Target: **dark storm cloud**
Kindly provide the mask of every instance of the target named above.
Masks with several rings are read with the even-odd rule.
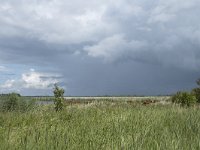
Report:
[[[89,0],[86,1],[76,0],[72,2],[50,0],[34,1],[28,0],[26,1],[20,0],[16,2],[8,0],[0,0],[0,63],[25,65],[30,66],[40,67],[41,71],[49,71],[48,68],[53,72],[58,72],[63,75],[62,84],[67,87],[67,91],[73,95],[124,94],[150,94],[169,93],[179,89],[188,89],[194,87],[194,82],[199,75],[200,61],[200,22],[198,18],[200,11],[200,1],[196,0],[153,0],[120,0],[116,1],[110,0],[95,1]],[[11,80],[7,83],[17,83]],[[50,79],[50,75],[44,78]],[[41,75],[40,80],[44,80]],[[24,89],[25,94],[28,90]]]
[[[43,42],[36,39],[34,39],[17,37],[15,38],[1,38],[0,41],[1,57],[1,61],[6,61],[10,62],[11,61],[18,63],[19,62],[24,62],[28,63],[33,61],[37,64],[38,62],[38,64],[42,62],[48,62],[48,60],[51,64],[51,60],[54,60],[58,58],[60,54],[61,55],[66,55],[74,52],[68,47],[70,46],[64,45],[48,44]]]
[[[200,66],[200,57],[199,32],[200,28],[198,18],[200,2],[196,1],[186,1],[179,3],[181,1],[159,1],[153,5],[145,7],[141,4],[135,5],[133,1],[133,3],[122,3],[125,5],[115,5],[110,8],[104,15],[105,19],[118,28],[118,33],[113,34],[110,36],[103,39],[99,42],[97,44],[85,47],[85,49],[91,56],[104,58],[107,61],[119,61],[124,58],[125,62],[129,58],[136,61],[140,61],[152,63],[159,63],[164,65],[168,65],[180,67],[186,69],[198,69]]]

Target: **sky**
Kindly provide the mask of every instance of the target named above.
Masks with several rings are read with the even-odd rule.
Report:
[[[52,95],[52,90],[55,83],[65,89],[65,95],[76,96],[128,95],[165,95],[174,93],[181,90],[190,90],[196,86],[195,82],[200,76],[200,0],[108,0],[75,0],[71,1],[67,0],[0,0],[0,93],[18,92],[24,95]]]

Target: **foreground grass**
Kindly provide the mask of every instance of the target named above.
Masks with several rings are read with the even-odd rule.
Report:
[[[116,103],[102,102],[95,103],[95,102],[88,105],[79,105],[69,106],[63,111],[58,113],[54,112],[52,107],[41,107],[29,112],[25,113],[8,112],[0,113],[0,149],[61,149],[84,149],[88,150],[99,149],[134,149],[138,150],[151,149],[161,149],[165,150],[182,149],[189,150],[196,149],[200,149],[200,111],[196,108],[187,109],[176,106],[150,106],[132,105],[124,103]]]

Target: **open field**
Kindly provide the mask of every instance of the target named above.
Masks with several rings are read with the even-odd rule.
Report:
[[[111,100],[121,100],[123,101],[136,100],[153,99],[160,100],[165,100],[171,97],[169,96],[126,96],[128,97],[124,96],[125,97],[121,96],[118,97],[114,96],[113,96],[97,97],[99,96],[92,97],[92,96],[90,97],[63,97],[67,100],[69,100],[73,99],[78,100],[76,99],[84,100],[88,99],[88,100],[92,99],[97,100],[106,100],[104,99]]]
[[[123,101],[98,100],[90,103],[75,103],[68,105],[68,103],[63,111],[59,112],[54,111],[53,105],[38,106],[34,109],[24,113],[18,112],[0,112],[0,149],[50,149],[68,149],[72,150],[83,149],[87,150],[100,149],[135,149],[139,150],[150,149],[163,149],[167,150],[180,149],[200,149],[200,112],[198,107],[184,108],[167,103],[152,103],[145,105],[142,103]]]
[[[91,97],[93,96],[87,97],[80,97],[76,96],[78,97],[64,97],[64,100],[65,104],[87,104],[95,102],[103,102],[107,101],[112,102],[118,102],[133,103],[137,102],[138,103],[142,103],[147,101],[159,103],[164,103],[169,102],[171,97],[169,96],[147,96],[139,97],[134,96],[124,97],[113,97],[109,96],[105,97]],[[53,104],[53,101],[54,97],[28,97],[28,99],[30,99],[32,98],[36,100],[39,105]]]
[[[96,101],[100,100],[100,101],[104,100],[113,101],[137,101],[150,99],[155,100],[161,101],[165,101],[170,99],[170,96],[117,96],[119,97],[115,96],[101,96],[103,97],[97,96],[65,96],[64,99],[68,101],[71,100],[77,100],[75,101],[83,100],[88,101],[86,100],[91,101]],[[35,96],[37,97],[26,97],[29,99],[33,98],[33,99],[41,101],[50,101],[54,99],[55,98],[51,96],[47,97],[43,96],[45,97]]]

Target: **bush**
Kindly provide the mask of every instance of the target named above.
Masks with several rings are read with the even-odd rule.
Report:
[[[3,110],[9,111],[13,111],[19,109],[19,100],[21,96],[19,94],[15,93],[10,93],[12,94],[8,94],[6,97],[6,98],[3,102]]]
[[[197,101],[196,97],[191,93],[185,92],[178,92],[173,96],[172,97],[172,102],[178,104],[180,104],[182,106],[189,106],[187,107],[194,105]]]
[[[54,94],[55,99],[54,97],[55,110],[58,111],[62,110],[63,108],[64,103],[63,105],[64,97],[64,89],[60,88],[55,84],[54,87],[54,92],[53,90]]]
[[[12,93],[8,94],[2,95],[0,97],[1,103],[0,101],[1,105],[1,111],[26,111],[30,109],[35,105],[35,101],[26,99],[23,97],[21,97],[21,95],[17,93]]]
[[[192,94],[196,97],[198,103],[200,103],[200,88],[195,88],[192,90]]]

